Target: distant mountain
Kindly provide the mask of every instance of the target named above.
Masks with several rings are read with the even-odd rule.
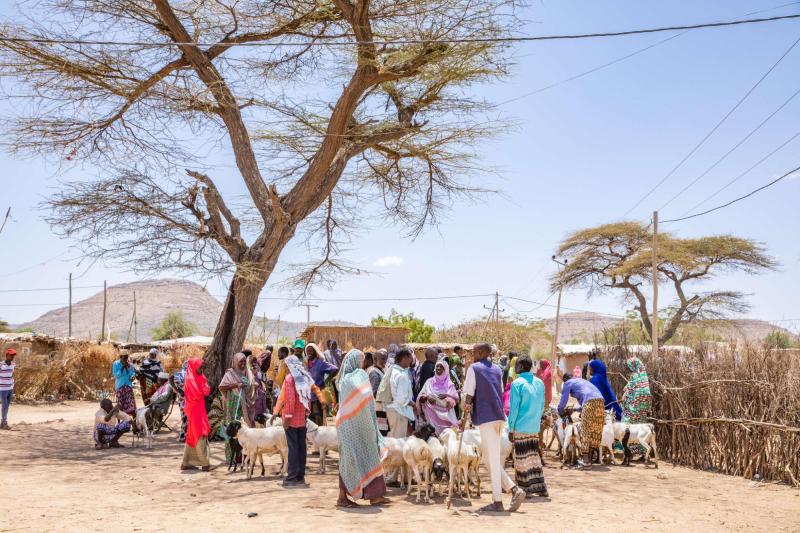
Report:
[[[222,309],[222,303],[210,294],[199,284],[189,281],[172,279],[142,281],[109,286],[106,322],[113,339],[121,341],[134,340],[134,333],[131,327],[134,291],[136,295],[137,328],[136,341],[143,342],[151,340],[151,331],[159,325],[169,312],[177,310],[183,311],[185,318],[197,326],[196,335],[212,335]],[[89,298],[73,303],[73,338],[98,338],[101,331],[104,292],[100,291]],[[268,319],[265,327],[262,318],[255,317],[250,328],[250,338],[262,340],[262,332],[266,332],[267,342],[275,342],[281,337],[295,338],[305,327],[306,323],[301,323]],[[47,312],[33,321],[16,326],[22,328],[31,328],[38,333],[63,337],[68,335],[68,308],[64,307]],[[317,323],[327,325],[354,325],[347,322],[334,321]]]
[[[579,341],[591,343],[596,335],[600,338],[604,329],[610,328],[620,323],[621,320],[590,312],[570,312],[560,314],[559,327],[559,342]],[[734,319],[710,327],[724,339],[729,340],[758,342],[763,339],[772,331],[778,331],[788,334],[792,339],[797,337],[786,329],[761,320],[753,319]],[[555,318],[545,319],[545,328],[552,335],[555,329]]]

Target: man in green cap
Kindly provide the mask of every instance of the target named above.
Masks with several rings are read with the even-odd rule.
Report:
[[[293,355],[297,356],[302,362],[304,359],[304,352],[306,344],[303,339],[298,338],[294,341],[293,348]]]

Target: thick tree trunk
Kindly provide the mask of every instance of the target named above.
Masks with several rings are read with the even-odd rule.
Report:
[[[233,355],[242,349],[258,300],[259,295],[272,271],[262,271],[256,277],[251,271],[245,276],[238,267],[233,278],[214,334],[214,338],[204,357],[206,364],[206,375],[212,388],[218,385],[226,369],[230,367]]]

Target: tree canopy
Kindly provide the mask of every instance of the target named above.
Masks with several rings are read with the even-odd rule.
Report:
[[[431,342],[435,327],[428,324],[422,319],[415,316],[414,313],[406,314],[399,313],[393,308],[387,318],[382,315],[379,315],[371,320],[371,326],[381,326],[404,327],[409,330],[409,334],[407,338],[407,342],[416,342],[420,343]]]
[[[379,222],[396,221],[411,236],[421,233],[454,198],[484,191],[472,181],[481,169],[474,154],[482,139],[505,127],[490,104],[471,95],[471,87],[506,75],[510,63],[507,46],[492,39],[510,35],[520,26],[512,0],[41,0],[27,5],[23,18],[0,27],[0,75],[15,79],[16,105],[5,126],[5,146],[18,154],[48,157],[63,166],[79,164],[96,173],[64,185],[48,202],[50,222],[59,234],[77,239],[87,256],[117,261],[136,271],[188,270],[205,276],[230,275],[229,291],[206,358],[213,384],[220,377],[245,338],[260,292],[277,267],[281,252],[292,239],[302,239],[310,257],[285,267],[289,285],[306,292],[313,284],[331,284],[337,275],[360,272],[357,266],[344,261],[339,253],[353,231],[376,219],[361,214],[369,201],[379,209]],[[218,167],[218,157],[228,155],[227,168]]]
[[[196,332],[197,328],[195,324],[187,320],[182,311],[170,311],[162,321],[160,325],[151,331],[151,335],[154,340],[164,340],[180,338],[192,336]]]
[[[669,233],[658,233],[657,266],[659,283],[671,288],[674,296],[659,336],[660,342],[665,342],[673,336],[680,325],[699,319],[718,319],[729,315],[746,311],[748,306],[741,291],[721,290],[689,293],[693,283],[714,278],[724,273],[741,272],[752,274],[776,268],[777,262],[768,255],[763,245],[748,239],[727,235],[720,235],[688,239],[677,237]],[[633,303],[648,337],[652,338],[652,327],[645,287],[652,286],[652,235],[648,226],[639,222],[620,222],[572,232],[559,246],[556,253],[567,259],[567,264],[562,271],[551,278],[551,288],[556,291],[559,286],[588,289],[589,293],[605,293],[615,289],[624,292],[625,298]]]

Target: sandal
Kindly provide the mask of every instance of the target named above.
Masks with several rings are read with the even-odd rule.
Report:
[[[355,508],[360,506],[357,503],[352,501],[348,499],[346,499],[346,500],[342,502],[337,500],[336,505],[337,508]]]
[[[391,500],[385,497],[381,497],[376,500],[372,501],[370,501],[370,506],[380,506],[387,505],[391,503]]]
[[[497,502],[486,505],[482,507],[477,510],[478,513],[500,513],[505,512],[505,510],[500,502]]]

